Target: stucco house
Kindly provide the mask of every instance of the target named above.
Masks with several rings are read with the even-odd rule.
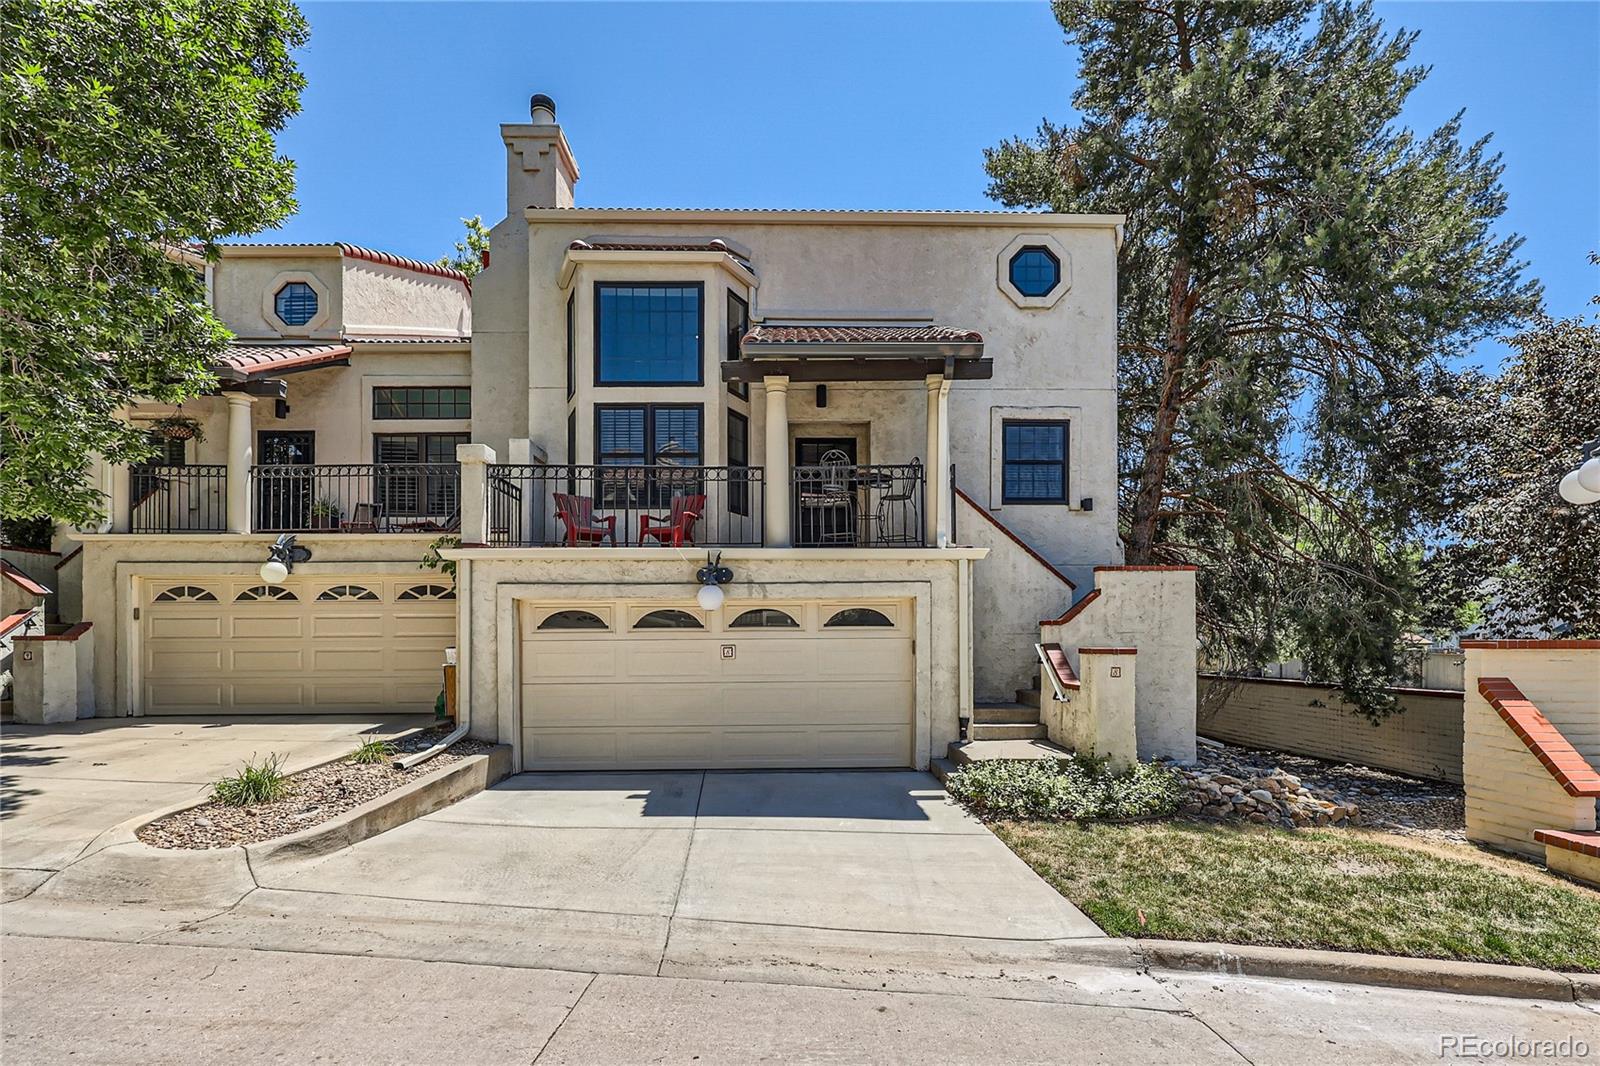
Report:
[[[512,744],[516,769],[927,766],[955,741],[1042,736],[1125,755],[1192,757],[1194,700],[1193,572],[1181,568],[1123,568],[1116,524],[1116,266],[1121,217],[1003,212],[671,210],[577,207],[578,163],[547,97],[533,98],[529,122],[505,125],[506,215],[492,230],[492,256],[476,278],[348,245],[234,245],[207,272],[213,302],[238,339],[222,368],[220,393],[185,408],[203,437],[172,442],[161,466],[98,471],[112,510],[106,529],[79,533],[83,617],[94,622],[97,713],[111,716],[431,708],[445,646],[457,648],[461,715],[473,735]],[[280,581],[260,576],[272,541],[286,531],[311,553]],[[417,563],[440,535],[456,536],[454,581]],[[128,413],[170,433],[174,411],[152,407]]]

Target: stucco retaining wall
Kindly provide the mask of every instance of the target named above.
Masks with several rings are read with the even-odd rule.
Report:
[[[1449,691],[1397,690],[1403,710],[1374,724],[1337,696],[1332,686],[1285,679],[1223,679],[1203,675],[1199,682],[1198,733],[1225,742],[1321,758],[1347,761],[1428,779],[1462,782],[1462,693]]]

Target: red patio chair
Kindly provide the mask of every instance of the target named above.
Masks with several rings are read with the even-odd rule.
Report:
[[[590,497],[555,492],[554,497],[558,518],[565,528],[564,542],[566,546],[574,546],[598,544],[609,538],[615,546],[616,516],[596,518],[593,512],[594,502]]]
[[[694,545],[693,528],[704,509],[707,496],[703,494],[677,496],[673,498],[669,515],[665,518],[647,515],[640,515],[640,545],[644,544],[647,537],[653,537],[664,546],[680,547],[685,544]]]

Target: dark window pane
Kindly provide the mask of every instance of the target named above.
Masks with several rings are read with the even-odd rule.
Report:
[[[471,417],[470,387],[375,387],[373,391],[373,419],[465,419]]]
[[[597,381],[602,384],[644,383],[649,384],[695,384],[701,380],[701,287],[697,285],[623,285],[600,283],[596,288]]]
[[[694,616],[686,611],[669,609],[650,611],[635,624],[634,629],[704,629],[703,624]]]
[[[867,608],[848,608],[836,613],[825,623],[825,627],[892,627],[893,623],[888,617],[879,611]]]
[[[1003,473],[1002,502],[1066,502],[1067,422],[1011,422],[1003,425]]]
[[[539,630],[609,630],[608,624],[596,614],[586,611],[573,609],[554,612],[538,625]]]
[[[316,315],[318,308],[318,298],[316,292],[309,284],[302,282],[291,282],[280,288],[275,296],[274,309],[277,316],[283,323],[292,326],[303,326]]]
[[[744,611],[730,624],[730,628],[799,628],[799,623],[791,616],[785,612],[777,609],[756,609]]]
[[[1060,262],[1053,253],[1042,247],[1030,246],[1019,251],[1010,261],[1009,272],[1012,283],[1024,296],[1035,297],[1047,295],[1057,286],[1060,276]]]

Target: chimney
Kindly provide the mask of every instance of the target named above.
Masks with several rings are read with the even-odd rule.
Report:
[[[536,94],[529,99],[530,122],[526,124],[506,124],[501,127],[502,139],[507,149],[507,216],[519,219],[526,208],[569,208],[574,206],[574,188],[579,176],[578,167],[562,130],[557,121],[554,100],[543,94]]]

